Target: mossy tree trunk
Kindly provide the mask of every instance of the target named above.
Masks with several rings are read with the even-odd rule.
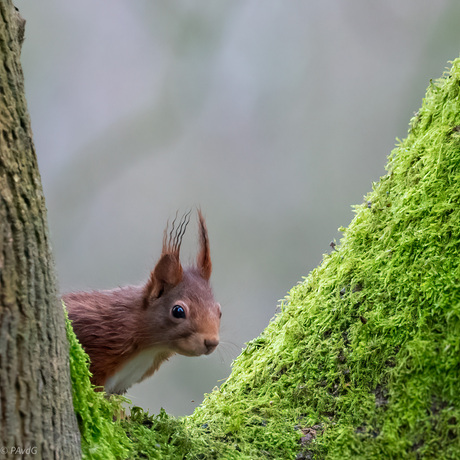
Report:
[[[23,76],[20,61],[20,50],[25,24],[10,0],[1,0],[0,5],[0,458],[21,458],[33,453],[36,458],[76,459],[80,457],[80,438],[76,418],[73,411],[68,360],[68,344],[66,340],[63,309],[57,297],[53,262],[49,245],[45,205],[32,138],[24,90]]]

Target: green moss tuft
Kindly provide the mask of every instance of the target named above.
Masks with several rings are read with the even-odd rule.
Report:
[[[130,419],[123,422],[123,425],[129,437],[135,445],[135,451],[129,459],[145,458],[161,460],[168,459],[181,459],[191,448],[191,442],[183,421],[174,417],[170,416],[162,409],[157,416],[151,416],[139,407],[132,407]]]
[[[122,413],[122,403],[125,399],[119,396],[112,396],[108,400],[104,392],[95,392],[90,380],[89,363],[89,357],[84,351],[75,334],[66,312],[66,327],[69,344],[70,363],[73,403],[80,429],[83,458],[94,460],[106,460],[127,458],[131,449],[131,444],[120,422],[114,421],[114,417]]]

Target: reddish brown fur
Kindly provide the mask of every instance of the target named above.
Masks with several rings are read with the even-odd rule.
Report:
[[[200,211],[198,211],[200,246],[197,258],[197,266],[183,269],[179,259],[180,244],[188,222],[189,213],[183,217],[176,228],[174,219],[170,232],[166,227],[164,235],[162,253],[145,286],[129,286],[108,291],[80,292],[67,294],[63,296],[75,333],[90,357],[93,384],[104,386],[109,378],[117,373],[131,360],[144,350],[152,349],[159,350],[150,366],[138,381],[142,380],[155,372],[164,360],[176,353],[192,356],[211,353],[219,343],[220,305],[215,302],[209,282],[212,268],[206,224]],[[186,318],[176,318],[171,311],[176,304],[182,306],[186,314]]]

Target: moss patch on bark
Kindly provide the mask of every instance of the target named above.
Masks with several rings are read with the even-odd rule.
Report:
[[[122,403],[125,399],[119,396],[113,396],[108,399],[104,392],[96,392],[90,381],[89,362],[89,357],[84,351],[75,334],[66,313],[66,320],[67,336],[69,343],[70,364],[73,404],[77,418],[81,435],[82,457],[93,460],[112,460],[126,458],[130,458],[131,444],[119,421],[113,419],[122,413]]]

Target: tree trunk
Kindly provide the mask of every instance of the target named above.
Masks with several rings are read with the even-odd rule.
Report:
[[[80,437],[72,404],[67,343],[63,310],[57,297],[53,258],[50,251],[45,205],[32,138],[29,116],[25,99],[23,77],[20,61],[20,51],[24,30],[24,22],[10,0],[1,0],[0,5],[0,421],[0,458],[14,458],[31,457],[49,459],[80,458]]]

